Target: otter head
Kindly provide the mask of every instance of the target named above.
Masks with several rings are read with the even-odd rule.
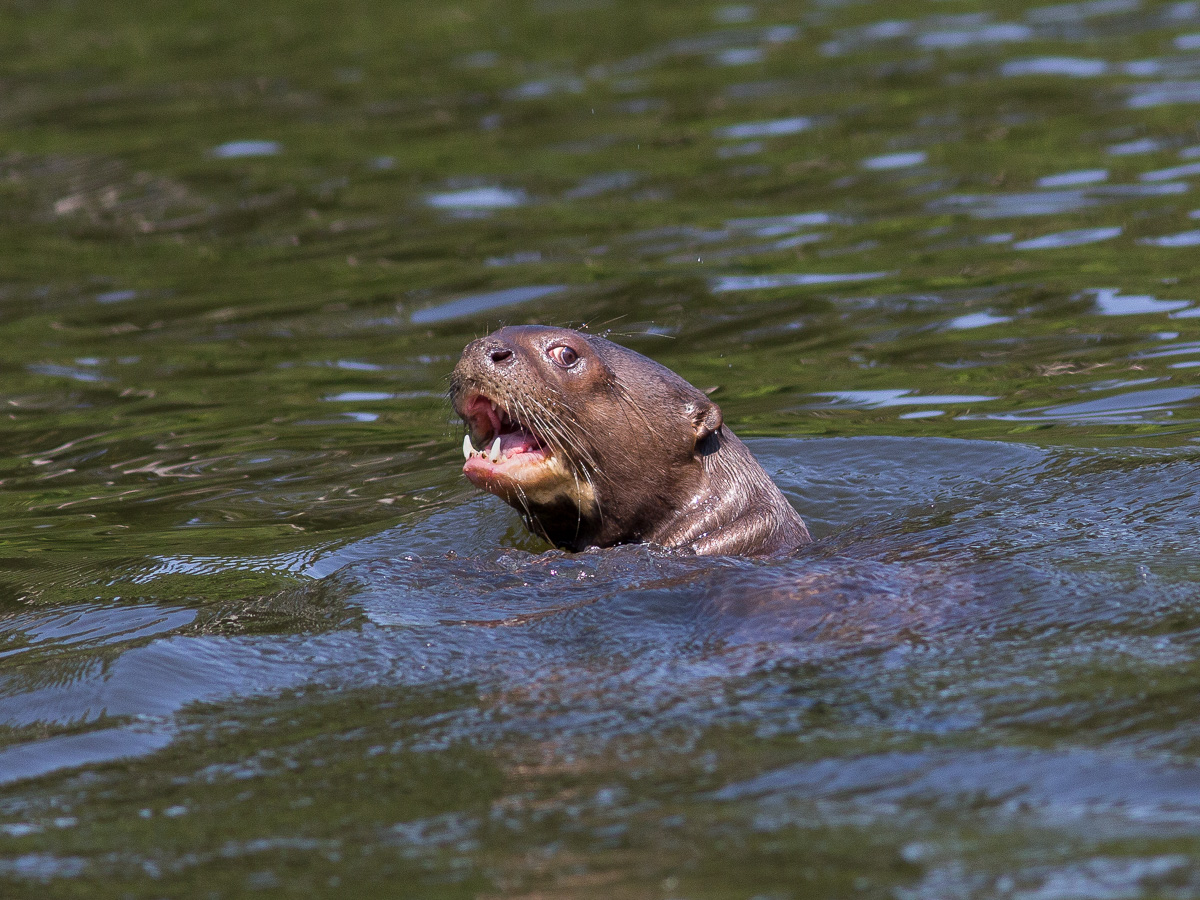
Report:
[[[455,409],[467,425],[464,473],[476,485],[500,497],[521,512],[529,528],[556,545],[572,550],[652,539],[655,524],[700,496],[705,476],[701,458],[717,448],[722,424],[721,410],[702,393],[668,369],[639,354],[603,339],[568,329],[537,326],[505,327],[467,346],[452,375],[450,395]]]

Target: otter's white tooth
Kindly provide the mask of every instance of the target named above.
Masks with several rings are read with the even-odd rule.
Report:
[[[489,457],[492,463],[496,463],[500,461],[501,445],[501,440],[499,436],[497,436],[491,445]]]
[[[474,448],[471,442],[470,434],[464,436],[463,446],[464,458],[468,460],[470,459],[474,452]]]

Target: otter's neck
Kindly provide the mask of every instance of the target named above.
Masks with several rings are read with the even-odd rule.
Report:
[[[690,503],[677,517],[646,539],[669,547],[690,548],[701,554],[768,556],[788,551],[812,540],[802,520],[742,441],[723,425],[719,430],[708,436],[698,447],[703,475]]]
[[[811,541],[805,524],[741,440],[724,425],[698,445],[698,462],[670,492],[644,491],[631,502],[614,503],[601,500],[596,509],[584,515],[572,501],[534,507],[525,518],[531,530],[561,548],[577,553],[589,547],[650,541],[670,548],[691,549],[700,554],[768,556],[786,552]],[[671,508],[664,506],[663,493],[671,495]]]

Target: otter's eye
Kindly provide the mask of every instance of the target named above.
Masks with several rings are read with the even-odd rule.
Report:
[[[547,352],[554,362],[561,367],[566,368],[570,368],[578,362],[579,357],[575,350],[569,346],[561,345],[549,348]]]

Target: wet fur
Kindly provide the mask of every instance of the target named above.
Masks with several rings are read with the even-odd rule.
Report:
[[[450,397],[461,416],[470,396],[484,394],[548,445],[563,468],[561,489],[550,496],[532,497],[519,485],[498,494],[520,511],[531,530],[564,549],[578,551],[587,547],[646,542],[708,554],[768,555],[785,552],[811,540],[804,524],[742,442],[723,423],[720,409],[703,393],[670,370],[640,354],[600,337],[566,329],[521,326],[504,328],[467,346],[451,378]],[[579,353],[579,365],[567,371],[553,364],[545,350],[566,343]],[[499,350],[512,350],[513,356],[497,364],[490,355]]]

